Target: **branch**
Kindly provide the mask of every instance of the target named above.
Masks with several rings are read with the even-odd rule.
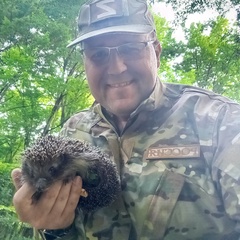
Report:
[[[52,121],[56,113],[61,106],[61,103],[65,95],[64,93],[61,93],[57,99],[56,100],[54,107],[53,107],[50,115],[48,119],[45,127],[44,127],[42,135],[44,136],[45,135],[49,132],[49,129]]]

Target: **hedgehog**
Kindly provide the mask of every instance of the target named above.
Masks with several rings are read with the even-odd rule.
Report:
[[[32,204],[39,200],[43,192],[47,190],[49,186],[60,179],[66,183],[78,175],[82,177],[82,196],[78,204],[81,209],[86,212],[90,212],[109,205],[115,201],[121,189],[119,175],[116,166],[105,153],[101,152],[99,148],[82,141],[65,137],[50,135],[38,138],[33,144],[22,153],[22,163],[21,167],[22,171],[22,181],[28,183],[36,191],[32,196]]]

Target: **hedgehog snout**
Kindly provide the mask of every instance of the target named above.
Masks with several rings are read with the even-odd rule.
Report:
[[[39,178],[37,181],[35,186],[37,191],[44,191],[47,187],[47,179],[45,178]]]

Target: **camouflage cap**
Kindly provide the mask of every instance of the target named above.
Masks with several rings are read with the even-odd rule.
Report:
[[[155,30],[155,26],[154,22],[153,17],[148,8],[147,4],[145,0],[90,0],[90,1],[82,5],[79,13],[78,20],[78,24],[79,36],[72,42],[67,47],[73,46],[77,44],[86,39],[102,34],[114,32],[119,32],[140,33],[148,33]]]

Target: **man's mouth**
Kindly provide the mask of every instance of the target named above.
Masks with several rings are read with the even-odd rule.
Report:
[[[108,84],[109,87],[115,88],[119,88],[127,86],[131,84],[133,82],[131,81],[127,82],[113,84]]]

